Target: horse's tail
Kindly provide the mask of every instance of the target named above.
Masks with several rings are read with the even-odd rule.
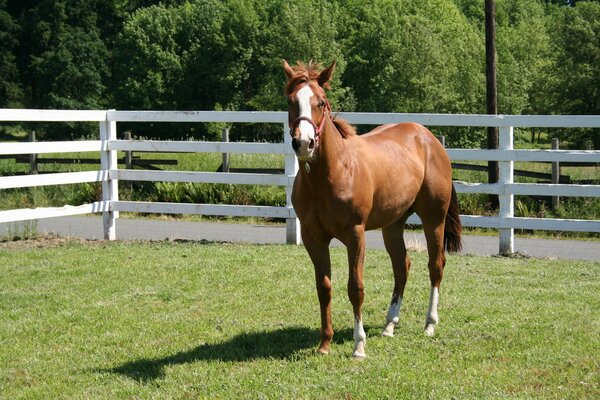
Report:
[[[462,225],[460,219],[458,201],[454,185],[452,185],[451,199],[448,211],[445,219],[444,240],[445,248],[448,252],[453,253],[461,251],[462,247],[462,241],[461,237],[462,229]]]

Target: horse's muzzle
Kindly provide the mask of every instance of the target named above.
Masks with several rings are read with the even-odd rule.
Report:
[[[311,138],[309,140],[305,140],[294,138],[292,140],[292,146],[297,156],[301,160],[305,160],[311,158],[313,153],[315,149],[315,140]]]
[[[304,141],[300,139],[293,138],[292,141],[292,146],[295,152],[298,153],[302,147]],[[311,138],[308,142],[308,149],[310,150],[314,150],[315,146],[315,140]]]

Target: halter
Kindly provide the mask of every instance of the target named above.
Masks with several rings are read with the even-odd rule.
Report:
[[[291,123],[290,128],[290,134],[292,135],[294,130],[298,127],[301,121],[305,121],[309,123],[313,128],[315,132],[315,149],[318,147],[319,143],[320,134],[324,128],[326,117],[325,119],[326,112],[331,113],[331,108],[329,102],[325,97],[325,103],[323,115],[318,127],[315,123],[311,118],[305,116],[301,116],[297,118]]]

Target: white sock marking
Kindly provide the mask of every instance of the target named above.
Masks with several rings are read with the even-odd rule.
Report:
[[[434,334],[435,326],[439,321],[438,315],[439,291],[438,287],[432,286],[430,292],[430,297],[429,308],[427,313],[425,333],[430,336]]]
[[[392,337],[394,334],[394,330],[399,321],[399,315],[402,303],[402,298],[398,297],[397,303],[391,303],[386,316],[386,326],[383,331],[382,335]]]
[[[353,357],[358,358],[365,358],[366,356],[364,348],[365,348],[366,338],[366,334],[363,327],[362,321],[357,317],[355,317],[354,332],[353,336],[355,341],[355,346],[353,354]]]

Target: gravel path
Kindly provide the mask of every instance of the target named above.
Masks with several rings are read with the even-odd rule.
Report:
[[[202,222],[190,222],[171,220],[128,219],[122,218],[117,220],[117,238],[121,240],[156,240],[175,239],[257,243],[262,244],[285,244],[285,227],[281,226]],[[522,254],[542,258],[554,258],[576,260],[587,260],[600,262],[600,241],[555,240],[543,239],[515,238],[515,250]],[[76,216],[44,219],[38,220],[37,227],[39,234],[53,233],[61,236],[91,239],[103,239],[102,217],[96,216]],[[464,247],[463,254],[492,255],[497,254],[499,246],[498,236],[464,236]],[[406,232],[405,239],[409,247],[425,249],[425,240],[422,234],[415,232]],[[376,231],[367,232],[367,248],[384,248],[381,232]],[[0,224],[0,237],[9,230],[9,224]],[[340,242],[334,241],[333,246],[341,246]]]

